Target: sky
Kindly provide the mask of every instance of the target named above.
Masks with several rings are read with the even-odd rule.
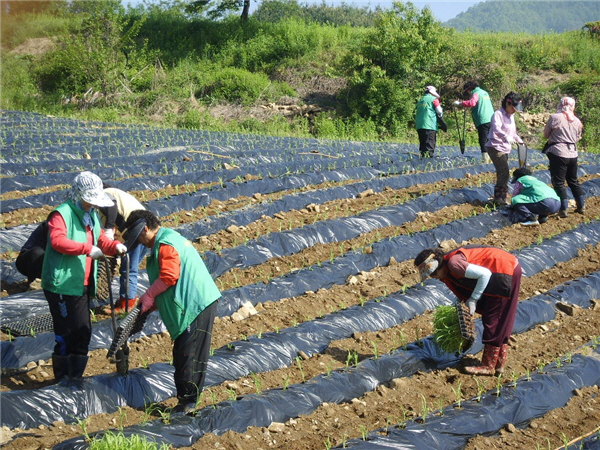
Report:
[[[460,1],[448,0],[435,0],[423,1],[413,0],[412,3],[417,7],[422,8],[427,5],[431,10],[434,15],[439,21],[444,22],[467,10],[470,7],[483,0]],[[356,1],[348,0],[325,0],[326,4],[335,6],[342,3],[359,7],[364,7],[366,6],[374,8],[378,6],[385,9],[389,9],[392,6],[393,0],[360,0]],[[299,3],[320,4],[323,0],[299,0]],[[123,0],[123,4],[132,4],[139,3],[141,0]],[[251,12],[258,4],[258,0],[251,0]]]
[[[419,1],[413,0],[412,3],[420,9],[428,5],[437,20],[444,22],[455,17],[460,13],[465,11],[470,7],[483,0],[462,1],[446,0],[441,0]],[[393,1],[373,0],[360,0],[358,1],[344,1],[345,4],[361,7],[368,6],[372,7],[379,6],[386,9],[391,8]],[[325,0],[325,4],[336,5],[342,3],[342,0]],[[299,0],[299,3],[315,3],[320,4],[322,0]]]

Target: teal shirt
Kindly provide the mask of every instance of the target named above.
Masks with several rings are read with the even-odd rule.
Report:
[[[416,121],[416,130],[425,129],[437,131],[438,130],[437,119],[433,102],[436,97],[428,93],[421,98],[417,104]]]
[[[54,293],[73,296],[82,296],[85,292],[84,282],[85,272],[85,267],[87,255],[68,255],[58,252],[52,248],[48,237],[42,269],[42,288]],[[83,222],[84,211],[76,206],[70,199],[52,210],[59,213],[65,222],[67,233],[67,238],[76,242],[87,243],[87,232]],[[95,210],[90,210],[94,224],[92,232],[93,236],[93,245],[97,244],[100,234],[100,221]],[[92,260],[92,272],[94,279],[93,287],[94,291],[89,294],[94,297],[97,283],[97,262]]]
[[[558,201],[560,200],[554,189],[543,182],[532,176],[523,176],[518,179],[518,182],[522,184],[522,188],[518,195],[512,197],[511,204],[530,203],[536,203],[549,198],[552,198]]]
[[[197,317],[208,306],[220,298],[221,294],[211,276],[202,259],[190,241],[185,238],[175,231],[170,229],[161,227],[158,231],[149,257],[147,261],[147,271],[151,285],[158,278],[160,269],[159,248],[161,244],[172,246],[178,253],[180,260],[180,275],[177,283],[156,297],[155,302],[162,319],[173,340],[177,339],[181,334]]]
[[[483,124],[490,123],[494,113],[494,109],[490,98],[488,93],[484,90],[478,87],[470,93],[478,95],[478,100],[477,105],[471,108],[471,114],[476,127],[478,127]]]

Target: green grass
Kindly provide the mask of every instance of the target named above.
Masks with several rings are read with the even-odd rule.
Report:
[[[89,450],[120,450],[124,449],[133,450],[168,450],[172,447],[165,443],[161,444],[160,446],[156,443],[149,440],[142,436],[137,435],[133,435],[130,437],[125,437],[122,432],[114,433],[110,431],[106,431],[100,439],[93,438],[89,443]]]

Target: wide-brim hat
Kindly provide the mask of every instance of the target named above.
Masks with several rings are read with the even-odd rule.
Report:
[[[428,278],[438,269],[439,263],[437,259],[435,259],[435,256],[432,252],[418,267],[421,282],[425,281]]]
[[[131,226],[129,226],[123,235],[125,241],[124,245],[127,247],[127,251],[130,252],[134,249],[140,244],[138,240],[139,237],[144,228],[147,224],[146,219],[140,218],[134,222]]]
[[[88,171],[80,172],[75,178],[71,190],[71,197],[76,201],[82,200],[98,208],[114,206],[113,200],[104,192],[102,180],[95,174]]]

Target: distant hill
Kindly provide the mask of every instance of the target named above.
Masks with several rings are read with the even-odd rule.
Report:
[[[596,21],[600,20],[600,1],[544,0],[523,1],[507,0],[487,0],[476,4],[454,18],[444,23],[444,25],[459,30],[471,29],[475,31],[499,31],[537,33],[554,31],[559,32],[581,29],[586,22]]]

